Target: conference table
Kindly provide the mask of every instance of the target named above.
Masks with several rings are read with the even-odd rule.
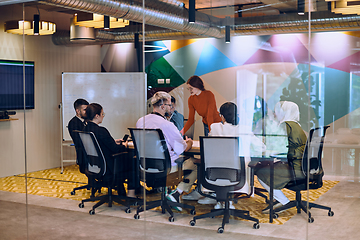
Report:
[[[251,162],[249,163],[249,167],[253,167],[252,168],[251,174],[253,174],[253,168],[260,162],[266,162],[270,167],[270,184],[269,203],[270,211],[269,218],[269,222],[272,223],[275,215],[273,209],[273,199],[274,201],[273,194],[273,181],[274,171],[273,166],[275,157],[270,157],[270,151],[263,156],[255,157],[251,157]],[[194,140],[193,145],[191,149],[183,153],[184,156],[189,156],[193,157],[199,155],[200,155],[200,141]],[[132,142],[128,142],[128,147],[129,149],[133,149],[134,147]],[[197,188],[201,195],[205,196],[207,195],[201,192],[201,187]],[[197,176],[200,176],[199,172]],[[198,172],[199,170],[201,168],[198,168]]]

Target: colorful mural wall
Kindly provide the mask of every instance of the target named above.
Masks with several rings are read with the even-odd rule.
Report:
[[[360,128],[360,70],[360,33],[356,32],[335,33],[316,33],[311,35],[310,42],[307,34],[288,34],[265,36],[240,36],[231,38],[231,43],[225,43],[223,39],[206,39],[146,42],[147,50],[145,55],[146,69],[148,77],[148,99],[155,91],[164,90],[169,92],[177,98],[179,111],[187,115],[187,100],[189,96],[184,84],[190,76],[195,75],[201,76],[207,89],[212,91],[215,95],[218,108],[226,101],[235,101],[238,96],[236,87],[239,82],[236,72],[246,70],[256,75],[256,99],[254,109],[254,127],[263,114],[270,114],[279,100],[287,100],[296,102],[299,106],[301,113],[301,123],[304,129],[308,129],[314,126],[334,124],[335,128],[341,127]],[[110,48],[103,48],[102,56],[114,56],[110,49],[134,48],[129,44],[117,44]],[[105,71],[117,71],[116,67],[111,67],[108,59],[104,57],[103,61],[109,66]],[[122,69],[133,70],[125,60],[117,62],[122,64]],[[133,55],[125,58],[133,60]]]

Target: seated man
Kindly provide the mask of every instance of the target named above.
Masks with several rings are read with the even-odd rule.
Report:
[[[182,153],[191,149],[192,145],[192,139],[186,137],[186,140],[183,139],[179,131],[174,124],[166,120],[165,114],[170,112],[171,100],[171,96],[165,92],[159,91],[152,96],[151,103],[153,107],[153,112],[139,119],[136,124],[136,128],[142,128],[161,129],[164,135],[167,144],[171,159],[172,165],[172,172],[177,168],[175,161]],[[186,177],[189,181],[188,183],[182,182],[178,185],[177,189],[171,192],[167,197],[169,200],[179,202],[180,195],[184,192],[188,192],[197,178],[197,166],[193,163],[193,159],[190,158],[183,162],[183,170],[191,170],[191,173]],[[180,211],[183,210],[179,207],[175,208]]]
[[[82,131],[86,125],[84,120],[86,116],[86,109],[89,104],[85,99],[77,99],[74,103],[74,107],[76,114],[69,122],[68,125],[68,130],[71,137],[74,143],[77,157],[76,162],[79,166],[80,172],[84,174],[84,167],[82,161],[82,151],[80,147],[80,143],[78,137],[79,136],[72,131],[77,130]]]
[[[179,131],[181,131],[184,125],[184,116],[176,110],[176,100],[172,95],[171,97],[171,105],[169,114],[167,114],[167,119],[173,123],[177,127]]]

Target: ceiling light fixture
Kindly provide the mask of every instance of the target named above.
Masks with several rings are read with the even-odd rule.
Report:
[[[189,0],[189,23],[195,23],[195,0]]]
[[[110,27],[110,20],[109,16],[104,16],[104,29],[109,29]]]
[[[129,20],[123,20],[125,19],[111,17],[98,14],[80,12],[74,15],[74,23],[75,25],[84,27],[103,28],[107,29],[110,28],[121,28],[126,26],[129,25]],[[109,23],[109,25],[108,26],[105,24]]]
[[[40,28],[39,24],[40,26],[39,21],[40,23],[40,15],[35,14],[34,17],[34,22],[33,20],[34,26],[33,24],[34,28],[34,35],[39,35]]]
[[[304,15],[305,9],[305,1],[303,0],[298,0],[297,3],[298,16],[299,15]]]
[[[34,27],[35,25],[35,21],[19,20],[20,21],[13,20],[15,21],[9,21],[5,22],[5,24],[4,28],[5,32],[10,33],[22,35],[24,33],[25,35],[48,35],[52,34],[56,32],[56,24],[51,22],[43,21],[39,21],[37,25],[38,27],[38,34],[36,34]],[[34,20],[36,20],[35,17],[37,15],[34,15]]]
[[[139,47],[139,33],[135,33],[134,36],[134,45],[135,49],[138,49]]]
[[[341,14],[345,15],[350,14],[355,14],[360,15],[360,5],[358,0],[324,0],[330,2],[331,2],[331,11],[337,14]]]
[[[225,41],[226,43],[230,43],[230,27],[229,23],[230,17],[226,16],[228,17],[225,17],[226,24],[225,27]]]

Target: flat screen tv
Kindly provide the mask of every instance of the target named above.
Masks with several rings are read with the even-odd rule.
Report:
[[[24,83],[24,69],[22,61],[0,60],[0,110],[15,110],[24,109],[24,87],[25,89],[25,109],[34,109],[34,62],[26,61],[25,64],[25,86]]]

